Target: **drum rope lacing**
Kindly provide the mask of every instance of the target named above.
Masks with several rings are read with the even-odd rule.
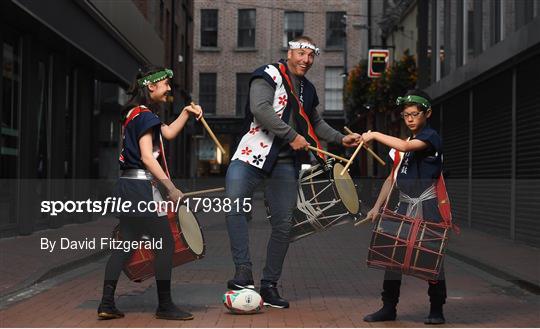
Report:
[[[320,231],[333,224],[335,220],[324,226],[320,221],[320,219],[334,217],[338,217],[336,220],[342,217],[342,214],[329,216],[320,217],[326,210],[331,208],[337,203],[341,201],[340,199],[334,199],[330,201],[321,201],[313,203],[321,194],[333,185],[329,184],[321,190],[317,192],[313,191],[315,194],[307,201],[303,195],[300,195],[300,199],[297,205],[298,209],[307,215],[306,219],[316,231]],[[314,169],[309,175],[301,177],[301,185],[308,185],[324,183],[328,183],[328,181],[322,180],[312,180],[326,170],[322,169],[316,170],[319,166],[315,166]],[[327,206],[321,209],[320,205],[328,204]]]

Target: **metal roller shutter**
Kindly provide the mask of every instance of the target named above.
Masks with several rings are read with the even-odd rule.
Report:
[[[454,221],[463,224],[468,222],[468,212],[469,184],[468,180],[469,162],[469,112],[468,93],[464,92],[449,99],[443,103],[442,110],[442,136],[443,142],[444,170],[447,176],[446,182],[451,204]]]
[[[517,67],[516,111],[516,201],[515,234],[516,239],[538,246],[540,245],[540,122],[540,56],[536,56]]]
[[[472,144],[472,182],[471,219],[472,227],[504,236],[510,237],[511,195],[512,133],[511,125],[512,119],[512,72],[509,70],[481,83],[473,89],[473,121]]]
[[[441,115],[441,110],[442,106],[440,104],[432,106],[432,114],[430,118],[429,119],[429,125],[434,129],[440,134],[441,134],[441,128],[440,123]]]

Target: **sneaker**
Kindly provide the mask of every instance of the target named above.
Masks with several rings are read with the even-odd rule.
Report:
[[[179,308],[173,303],[169,303],[164,305],[159,305],[154,316],[158,319],[173,320],[191,320],[195,318],[191,313],[184,311]]]
[[[255,289],[251,268],[246,265],[241,265],[236,268],[235,277],[227,282],[227,288],[231,290],[251,289]]]
[[[381,309],[371,314],[365,316],[363,320],[366,322],[372,322],[391,321],[395,321],[397,314],[395,307],[384,307],[384,305]]]
[[[274,285],[269,286],[261,286],[260,290],[260,294],[263,300],[263,305],[272,307],[277,308],[289,308],[289,302],[286,300],[280,297],[277,287]]]
[[[98,315],[98,319],[103,320],[108,320],[113,319],[122,318],[126,315],[125,314],[117,309],[114,304],[105,303],[101,302],[99,306],[97,311]]]

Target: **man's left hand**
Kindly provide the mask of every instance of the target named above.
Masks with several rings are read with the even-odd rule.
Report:
[[[354,147],[358,146],[361,140],[361,135],[360,135],[356,133],[351,133],[353,134],[349,134],[343,137],[342,142],[343,146],[348,147]]]

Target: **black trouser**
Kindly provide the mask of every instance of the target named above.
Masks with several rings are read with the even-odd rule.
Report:
[[[396,306],[399,300],[402,274],[397,272],[385,271],[384,281],[383,283],[382,300],[384,304],[392,305]],[[447,294],[446,289],[444,270],[442,267],[439,276],[439,280],[435,281],[428,281],[429,286],[428,289],[428,294],[430,298],[430,303],[436,305],[442,305],[445,303]]]
[[[119,226],[120,236],[123,241],[140,241],[143,234],[157,240],[162,239],[162,249],[158,249],[154,250],[155,255],[154,266],[156,280],[171,280],[172,258],[174,251],[174,241],[170,227],[169,222],[165,217],[157,219],[153,218],[133,218],[121,218]],[[105,281],[117,281],[124,266],[125,262],[129,260],[134,250],[125,251],[120,249],[114,249],[107,263],[105,273]]]

